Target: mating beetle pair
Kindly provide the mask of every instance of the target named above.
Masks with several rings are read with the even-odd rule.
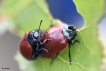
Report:
[[[40,29],[40,25],[41,27],[42,19],[40,23],[39,29],[36,29],[30,32],[26,32],[22,39],[20,41],[19,46],[21,54],[27,59],[29,59],[29,60],[37,58],[38,55],[39,57],[39,55],[43,57],[49,57],[54,56],[52,60],[53,61],[58,55],[60,51],[64,49],[67,45],[68,43],[69,54],[68,52],[69,60],[71,63],[70,48],[75,42],[81,43],[80,42],[77,38],[77,40],[75,39],[77,35],[76,28],[73,26],[69,26],[62,24],[58,24],[47,29],[48,30],[42,31]]]

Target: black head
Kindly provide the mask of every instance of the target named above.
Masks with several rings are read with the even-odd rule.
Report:
[[[35,41],[36,43],[41,36],[42,31],[40,29],[40,25],[41,27],[42,19],[39,26],[39,29],[36,29],[30,32],[29,33],[26,39],[27,39],[27,40],[30,44],[31,45],[35,44]]]
[[[39,39],[41,36],[42,31],[40,29],[40,25],[41,27],[42,19],[40,22],[39,29],[36,29],[32,31],[30,31],[26,39],[31,46],[32,46],[33,50],[32,54],[32,58],[36,58],[37,57],[39,53],[38,50],[40,46],[40,42]]]

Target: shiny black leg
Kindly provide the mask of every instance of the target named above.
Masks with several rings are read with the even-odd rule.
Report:
[[[68,45],[68,52],[69,62],[71,63],[72,60],[71,59],[70,51],[71,45]]]
[[[42,42],[40,42],[41,45],[45,43],[50,41],[51,43],[52,39],[46,39]]]
[[[80,43],[80,40],[78,38],[77,40],[73,40],[75,41],[71,44],[75,44],[76,42]]]
[[[52,59],[50,63],[50,65],[52,65],[55,58],[58,56],[59,52],[52,58]]]
[[[68,52],[69,60],[70,64],[72,60],[71,58],[70,51],[71,46],[77,42],[80,43],[80,42],[79,38],[78,40],[74,40],[73,44],[71,41],[68,43],[68,49],[69,51]]]

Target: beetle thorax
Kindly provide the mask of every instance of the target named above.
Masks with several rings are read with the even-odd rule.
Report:
[[[27,39],[27,41],[31,44],[29,45],[35,46],[36,44],[36,46],[40,44],[38,44],[39,42],[40,33],[39,30],[34,30],[32,31],[28,34],[28,35],[26,39]]]
[[[75,29],[73,29],[75,28],[71,26],[71,29],[70,27],[69,29],[70,26],[66,26],[62,29],[64,30],[62,31],[64,35],[67,39],[73,39],[71,38],[75,37],[76,33]]]

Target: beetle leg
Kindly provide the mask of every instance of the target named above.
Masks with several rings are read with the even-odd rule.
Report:
[[[75,41],[71,44],[75,44],[76,42],[80,43],[80,40],[78,38],[77,40],[73,40]]]
[[[55,58],[58,56],[59,52],[52,58],[52,59],[50,63],[50,65],[52,65]]]
[[[39,48],[39,44],[37,44],[36,50],[39,51],[43,50],[48,53],[48,52],[49,51],[44,48]],[[48,39],[43,42],[44,43],[39,42],[40,44],[41,45],[47,42],[48,41],[50,41]]]
[[[52,41],[52,39],[46,39],[42,42],[40,42],[41,45],[49,41]]]
[[[68,52],[69,62],[71,63],[72,60],[71,59],[70,50],[71,46],[72,45],[68,44]]]
[[[48,50],[44,48],[43,49],[47,54],[48,52]]]
[[[75,44],[76,42],[80,43],[80,40],[74,40],[73,44],[72,42],[68,42],[68,48],[69,52],[68,50],[69,61],[71,64],[72,59],[71,58],[70,51],[71,45]]]
[[[35,50],[39,51],[43,50],[48,53],[48,50],[44,48],[39,48],[41,49],[37,49]]]
[[[41,48],[41,50],[44,50],[47,54],[48,52],[48,50],[44,48]]]

